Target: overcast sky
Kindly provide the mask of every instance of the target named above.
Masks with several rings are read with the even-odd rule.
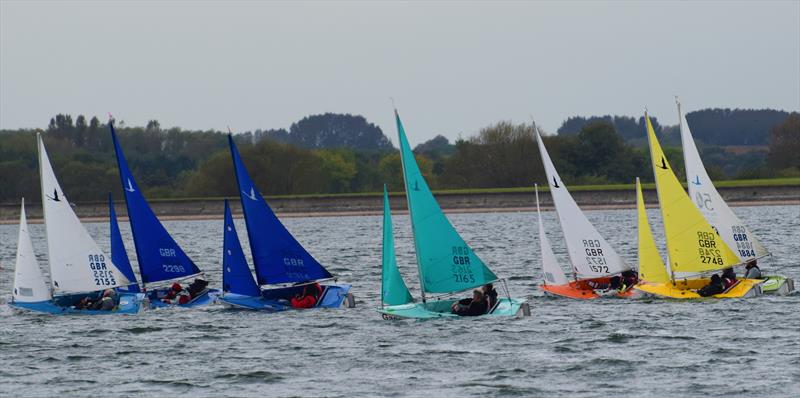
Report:
[[[148,119],[158,119],[163,127],[224,130],[228,124],[236,131],[287,127],[304,116],[326,112],[358,113],[380,126],[396,144],[390,97],[394,98],[413,145],[441,133],[449,138],[466,137],[499,120],[529,122],[532,115],[545,130],[553,132],[568,116],[614,114],[640,116],[645,107],[665,124],[677,124],[673,95],[680,95],[686,111],[708,107],[800,109],[800,1],[767,2],[509,2],[290,2],[45,2],[0,0],[0,128],[43,127],[55,113],[96,115],[103,120],[108,112],[129,125],[144,125]]]

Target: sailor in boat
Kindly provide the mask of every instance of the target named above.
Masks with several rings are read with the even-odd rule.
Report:
[[[714,295],[723,293],[725,291],[725,287],[721,277],[717,274],[713,274],[710,279],[710,283],[702,288],[697,290],[697,293],[702,297],[709,297]]]
[[[320,284],[315,282],[311,284],[307,284],[303,289],[301,293],[296,295],[290,299],[290,305],[294,308],[300,309],[307,308],[312,308],[316,306],[319,297],[322,293],[322,288]]]
[[[726,291],[735,285],[737,281],[735,272],[732,266],[724,270],[721,277]]]
[[[757,259],[753,259],[748,261],[746,265],[745,275],[744,278],[747,279],[762,279],[762,275],[760,269],[757,264]]]
[[[473,292],[473,297],[460,300],[452,305],[451,309],[453,314],[461,316],[478,316],[486,314],[488,310],[488,306],[483,293],[481,290],[475,289]]]
[[[492,283],[489,283],[481,287],[482,294],[483,293],[487,303],[487,312],[494,308],[497,303],[497,299],[498,295],[497,291],[494,288]]]

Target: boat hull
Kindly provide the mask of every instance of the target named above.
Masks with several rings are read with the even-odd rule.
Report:
[[[637,298],[642,295],[633,289],[629,289],[623,292],[615,290],[607,291],[600,293],[594,290],[583,280],[579,281],[574,281],[567,284],[559,285],[539,285],[538,288],[549,296],[560,297],[583,300],[589,300],[604,297],[633,298]]]
[[[28,303],[16,302],[9,303],[9,305],[15,308],[27,311],[51,314],[54,315],[102,315],[125,314],[136,314],[141,310],[144,297],[144,293],[119,293],[119,303],[115,309],[107,311],[105,310],[83,310],[68,306],[59,305],[53,300]]]
[[[780,295],[786,295],[790,294],[795,291],[794,284],[794,279],[782,276],[766,276],[761,285],[762,292],[765,294]]]
[[[702,297],[695,291],[709,284],[710,279],[706,278],[701,279],[679,280],[674,283],[650,283],[644,282],[637,285],[634,288],[647,294],[659,297],[676,299],[725,298],[742,298],[758,296],[762,294],[760,285],[763,280],[747,279],[740,279],[736,285],[726,292],[708,297]]]
[[[289,288],[272,289],[264,290],[259,297],[227,293],[219,297],[220,302],[235,308],[273,312],[295,309],[289,305],[288,299],[303,289],[295,287],[287,287]],[[341,308],[348,296],[351,285],[345,284],[323,284],[324,291],[318,303],[314,308]]]
[[[414,319],[460,318],[478,318],[476,317],[464,317],[451,313],[451,305],[458,300],[452,299],[450,300],[441,300],[425,303],[411,303],[384,307],[376,309],[382,316],[385,320]],[[529,316],[529,309],[524,301],[506,298],[499,298],[498,303],[494,310],[490,313],[480,316],[482,317],[489,316],[493,317],[506,316]]]
[[[169,307],[175,307],[190,308],[212,304],[216,302],[221,292],[217,289],[207,289],[205,292],[187,303],[183,304],[171,303],[167,303],[157,298],[159,294],[155,291],[148,292],[147,295],[149,302],[148,308],[153,309]]]

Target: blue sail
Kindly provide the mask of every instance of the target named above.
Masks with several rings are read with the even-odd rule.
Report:
[[[138,284],[127,254],[121,235],[114,206],[112,195],[109,192],[109,206],[110,228],[110,247],[112,263],[117,267],[132,284],[127,286],[127,288],[120,288],[117,290],[137,293],[140,291]]]
[[[223,291],[227,293],[231,293],[257,297],[260,297],[260,290],[253,277],[244,255],[232,217],[228,201],[226,198],[225,203],[223,257],[222,265],[223,269]]]
[[[244,166],[231,135],[229,135],[229,144],[248,233],[257,279],[259,285],[301,282],[331,278],[331,274],[300,245],[279,220],[258,191]]]
[[[119,144],[113,125],[109,122],[110,129],[115,150],[121,180],[125,196],[132,233],[136,250],[140,272],[143,284],[169,280],[186,278],[201,273],[199,269],[170,235],[155,215],[142,194],[129,168]]]

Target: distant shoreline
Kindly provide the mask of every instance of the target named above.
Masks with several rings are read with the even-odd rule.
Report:
[[[266,198],[280,218],[314,217],[370,216],[382,214],[382,197],[375,194],[330,196],[318,195],[303,197],[284,197]],[[453,214],[462,213],[535,212],[535,202],[532,193],[525,190],[507,190],[498,192],[464,193],[452,192],[436,196],[445,213]],[[730,206],[775,206],[779,205],[800,206],[800,186],[789,186],[763,187],[731,187],[718,189]],[[199,199],[157,200],[150,203],[154,211],[162,221],[187,220],[222,220],[222,198]],[[634,209],[636,205],[633,192],[619,188],[606,190],[575,190],[572,195],[583,210]],[[91,203],[76,205],[76,212],[83,222],[108,222],[108,208],[106,203]],[[0,225],[17,224],[19,219],[19,208],[15,205],[0,205]],[[407,214],[405,195],[395,194],[390,197],[393,214]],[[35,224],[43,221],[40,207],[34,203],[26,207],[29,223]],[[554,210],[549,191],[540,192],[541,209],[545,211]],[[645,189],[645,201],[649,207],[656,207],[657,201],[655,189]],[[118,201],[115,207],[120,221],[127,221],[125,202]],[[232,198],[231,204],[234,215],[241,218],[241,210],[238,198]]]

